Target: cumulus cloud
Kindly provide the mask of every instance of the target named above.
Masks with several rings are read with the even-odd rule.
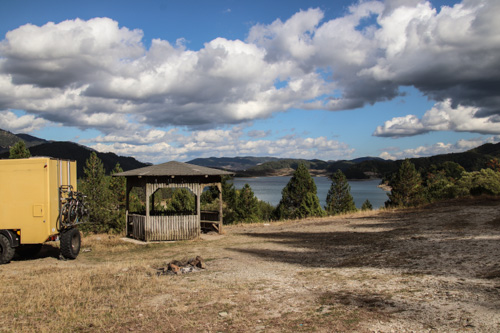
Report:
[[[39,129],[49,124],[47,121],[41,118],[37,118],[32,115],[23,115],[18,117],[17,115],[10,111],[0,111],[0,128],[6,130],[10,131],[14,133],[28,133]]]
[[[309,159],[316,158],[330,160],[349,158],[355,151],[346,144],[335,140],[330,140],[325,137],[300,137],[295,135],[282,137],[276,140],[256,139],[252,133],[245,133],[241,127],[235,127],[229,130],[210,130],[194,131],[188,134],[181,134],[176,130],[165,131],[157,130],[152,134],[148,134],[148,129],[137,133],[133,136],[152,138],[144,140],[139,144],[140,140],[126,136],[110,135],[85,141],[91,148],[104,152],[113,152],[120,155],[133,156],[139,160],[156,163],[167,160],[188,160],[201,157],[246,156],[251,155],[260,156],[292,157]]]
[[[446,101],[436,103],[431,109],[427,111],[421,119],[414,115],[409,115],[402,117],[397,117],[387,121],[382,126],[378,126],[373,135],[383,137],[391,137],[395,138],[416,135],[433,131],[446,131],[469,132],[483,134],[500,134],[500,124],[494,116],[487,116],[481,117],[477,115],[481,109],[474,107],[468,107],[460,105],[453,107],[451,99],[444,100]]]
[[[250,29],[246,40],[230,40],[220,37],[208,42],[200,50],[188,50],[181,38],[175,45],[161,39],[152,39],[150,47],[144,47],[142,30],[123,27],[110,18],[78,19],[38,26],[27,24],[8,32],[0,44],[0,110],[23,110],[34,118],[81,128],[96,128],[108,140],[122,130],[131,133],[145,127],[183,126],[200,131],[221,128],[226,125],[242,124],[294,108],[332,110],[349,110],[391,99],[399,95],[401,86],[414,86],[438,104],[421,119],[411,115],[393,119],[377,129],[375,135],[399,137],[439,130],[469,131],[480,133],[498,133],[500,70],[500,2],[493,0],[465,0],[451,7],[434,8],[430,1],[402,0],[362,1],[351,6],[344,16],[327,20],[320,9],[310,9],[298,12],[285,21],[277,20],[269,24],[257,24]],[[141,145],[144,140],[153,144],[166,144],[157,138],[141,138],[131,135],[128,141],[119,140],[120,144]]]
[[[467,140],[463,139],[460,140],[455,143],[447,143],[439,142],[431,145],[419,146],[419,147],[402,150],[394,147],[385,150],[378,156],[384,159],[397,160],[407,158],[429,157],[434,155],[454,153],[463,152],[474,148],[486,143],[496,143],[500,142],[500,136],[493,136],[485,139],[481,138],[476,138]]]
[[[306,102],[316,99],[309,107],[334,110],[351,109],[397,96],[399,85],[413,85],[436,100],[450,99],[454,105],[476,106],[480,109],[479,114],[497,114],[498,94],[495,83],[499,84],[500,58],[495,56],[500,48],[498,36],[500,24],[493,13],[500,13],[500,4],[495,1],[465,1],[437,11],[429,2],[403,1],[368,1],[351,6],[346,16],[324,22],[324,13],[318,9],[300,11],[284,22],[278,20],[268,25],[259,24],[251,28],[246,42],[219,38],[209,42],[199,51],[186,50],[182,42],[175,46],[156,38],[147,50],[142,43],[143,31],[129,29],[108,18],[97,18],[86,21],[78,19],[55,23],[50,22],[40,27],[28,24],[7,33],[0,45],[0,68],[2,87],[27,96],[26,102],[16,102],[29,112],[37,112],[47,118],[54,118],[70,109],[83,113],[109,112],[134,114],[139,121],[148,124],[200,126],[209,127],[261,118],[295,106],[307,107]],[[362,26],[363,18],[377,17],[377,25]],[[8,96],[0,96],[0,105],[14,103]],[[281,89],[275,86],[276,79],[286,83]],[[324,71],[330,71],[330,79],[324,80]],[[84,122],[82,126],[93,126]]]

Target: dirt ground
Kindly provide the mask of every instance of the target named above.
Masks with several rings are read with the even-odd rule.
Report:
[[[230,226],[226,227],[224,235],[208,234],[195,241],[153,245],[108,245],[114,249],[99,246],[95,238],[84,241],[82,255],[75,261],[59,261],[52,255],[42,255],[34,260],[14,261],[0,268],[3,312],[0,316],[0,331],[35,330],[50,330],[33,319],[34,308],[11,308],[4,295],[19,282],[16,288],[28,288],[31,282],[25,276],[29,272],[48,277],[52,271],[79,272],[81,289],[85,286],[85,279],[101,275],[102,281],[92,286],[104,295],[97,310],[84,317],[75,316],[67,331],[95,331],[264,332],[296,331],[417,332],[500,332],[500,200],[495,197],[436,204],[417,209],[363,213],[338,217],[276,223]],[[205,259],[207,268],[198,272],[180,275],[155,275],[156,270],[171,260],[197,256]],[[132,281],[137,284],[135,292],[124,289],[123,285]],[[117,305],[116,293],[122,293],[123,308]],[[25,302],[29,296],[21,294],[16,300]],[[84,303],[81,309],[90,309]]]

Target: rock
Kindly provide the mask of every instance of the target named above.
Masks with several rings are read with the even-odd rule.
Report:
[[[175,273],[175,274],[179,274],[180,272],[180,268],[179,266],[172,263],[171,262],[168,266],[168,270],[169,270]]]
[[[461,320],[461,324],[464,328],[469,327],[475,327],[472,323],[470,318],[462,318]]]
[[[180,272],[183,274],[189,273],[194,271],[196,269],[192,266],[187,266],[189,267],[182,267],[180,268]]]
[[[170,262],[169,265],[172,264],[179,267],[185,266],[187,264],[186,262],[182,262],[177,260],[174,260]]]
[[[227,312],[223,311],[224,312],[220,312],[217,314],[221,317],[227,317],[229,314]]]
[[[205,270],[206,266],[203,260],[200,256],[196,256],[198,257],[192,259],[187,263],[194,267],[197,267]]]

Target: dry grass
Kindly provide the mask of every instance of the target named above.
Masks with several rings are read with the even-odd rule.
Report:
[[[57,243],[46,244],[38,257],[32,260],[16,260],[0,267],[0,332],[94,332],[164,331],[185,332],[377,331],[424,330],[457,331],[469,329],[494,332],[500,329],[499,301],[500,291],[498,256],[498,209],[500,201],[488,201],[483,205],[476,202],[468,205],[462,202],[414,210],[366,212],[331,218],[226,227],[226,235],[210,235],[200,240],[140,245],[120,240],[120,236],[94,235],[83,237],[81,255],[74,261],[58,261]],[[207,270],[184,275],[156,276],[157,269],[170,261],[187,259],[201,255],[207,263]]]

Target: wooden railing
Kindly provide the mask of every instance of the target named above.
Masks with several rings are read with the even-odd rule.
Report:
[[[200,219],[201,229],[206,232],[213,231],[220,232],[222,227],[220,219],[219,212],[217,211],[201,211],[200,214],[201,214]]]

